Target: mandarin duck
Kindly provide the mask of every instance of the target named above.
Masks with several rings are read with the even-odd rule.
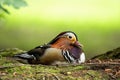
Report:
[[[85,61],[85,55],[82,49],[82,46],[78,41],[77,35],[74,32],[70,31],[66,31],[64,32],[63,32],[56,36],[53,40],[48,43],[41,46],[38,46],[33,49],[29,51],[24,53],[16,54],[14,57],[20,58],[26,60],[28,60],[26,61],[30,64],[39,64],[50,65],[58,61],[62,62],[75,63],[84,63]]]

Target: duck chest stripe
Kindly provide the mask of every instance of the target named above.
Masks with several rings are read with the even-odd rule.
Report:
[[[70,63],[70,61],[67,57],[66,55],[66,51],[62,50],[62,54],[65,59]]]
[[[66,50],[67,54],[72,62],[74,61],[74,58],[70,55],[71,54],[67,51]]]
[[[70,55],[68,51],[66,51],[62,50],[62,54],[65,59],[70,63],[74,61],[74,58]]]

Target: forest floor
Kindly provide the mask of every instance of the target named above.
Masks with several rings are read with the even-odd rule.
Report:
[[[83,64],[73,64],[55,65],[37,65],[23,64],[15,60],[11,57],[9,57],[17,53],[22,52],[23,52],[22,50],[15,48],[11,48],[13,49],[4,49],[0,50],[0,80],[120,80],[120,59],[102,59],[96,58],[88,60]],[[9,55],[9,56],[6,55],[10,54]]]

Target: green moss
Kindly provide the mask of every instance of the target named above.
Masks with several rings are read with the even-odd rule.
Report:
[[[3,54],[0,57],[0,79],[3,80],[106,80],[110,77],[107,76],[107,74],[103,74],[103,72],[102,71],[88,70],[87,71],[86,65],[69,65],[71,64],[66,65],[56,66],[40,65],[36,65],[22,64],[16,61],[11,57],[4,57],[9,55],[8,54],[10,53],[10,50],[12,54],[17,54],[18,52],[22,52],[22,50],[17,49],[13,50],[15,49],[7,49],[0,52]],[[6,53],[6,56],[5,54],[3,53]]]
[[[17,48],[7,48],[5,49],[1,49],[0,52],[0,56],[5,57],[9,57],[19,53],[26,52]]]
[[[86,68],[86,66],[81,65],[73,67],[74,70],[82,70]]]
[[[95,58],[102,59],[120,59],[120,47],[117,48],[106,52],[106,53],[98,55],[92,58],[93,59],[97,59]]]

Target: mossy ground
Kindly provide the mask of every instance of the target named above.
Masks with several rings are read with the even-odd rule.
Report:
[[[11,60],[7,58],[2,58],[0,61],[0,74],[1,80],[89,80],[87,79],[92,80],[97,80],[106,79],[106,76],[103,76],[102,72],[94,70],[88,70],[84,67],[86,66],[81,65],[73,66],[74,65],[67,66],[69,65],[65,66],[54,66],[40,65],[36,65],[22,64],[15,61]],[[2,62],[3,60],[4,62],[4,63]]]
[[[95,70],[91,69],[89,65],[82,64],[80,65],[68,65],[70,64],[64,65],[58,65],[54,66],[50,65],[37,65],[23,64],[18,62],[11,57],[5,57],[5,54],[6,52],[8,56],[8,52],[10,52],[12,56],[12,53],[15,54],[19,52],[23,52],[22,51],[18,49],[10,49],[8,50],[7,48],[7,51],[1,51],[0,64],[0,80],[106,80],[111,79],[108,74],[103,71],[105,70]],[[4,57],[3,55],[4,52]],[[13,50],[13,52],[11,51]]]

